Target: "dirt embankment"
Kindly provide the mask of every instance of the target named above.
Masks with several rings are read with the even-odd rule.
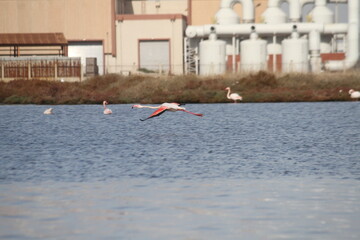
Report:
[[[332,73],[310,74],[287,74],[277,75],[265,72],[259,72],[255,74],[241,75],[231,75],[203,77],[193,75],[175,76],[153,76],[141,75],[123,76],[112,74],[91,78],[83,82],[72,83],[38,80],[16,80],[9,82],[0,82],[0,103],[5,104],[99,104],[105,99],[113,104],[120,103],[157,103],[168,102],[191,103],[221,103],[231,101],[226,98],[225,87],[231,87],[231,91],[239,93],[243,98],[243,102],[286,102],[309,101],[351,101],[347,90],[351,89],[360,90],[360,72]]]

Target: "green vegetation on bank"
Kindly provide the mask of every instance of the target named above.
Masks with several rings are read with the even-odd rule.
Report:
[[[348,89],[360,90],[360,76],[359,72],[309,74],[288,74],[276,75],[265,72],[259,72],[255,74],[243,75],[232,75],[201,77],[193,75],[175,76],[163,76],[141,75],[122,76],[115,74],[110,74],[91,78],[83,82],[64,82],[37,80],[16,80],[8,82],[0,82],[0,103],[5,104],[98,104],[106,99],[110,104],[123,103],[157,103],[168,102],[191,103],[217,103],[230,102],[226,97],[225,87],[230,86],[232,91],[241,94],[245,102],[286,102],[309,101],[350,101]]]

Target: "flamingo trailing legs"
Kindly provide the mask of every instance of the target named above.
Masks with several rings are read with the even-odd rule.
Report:
[[[228,87],[224,89],[228,91],[227,94],[227,98],[234,101],[235,104],[237,100],[243,101],[242,100],[242,96],[238,95],[240,94],[234,93],[230,93],[231,91],[230,87]]]
[[[103,101],[104,110],[104,114],[109,115],[107,114],[112,114],[112,110],[106,107],[108,106],[105,106],[109,103],[107,101]]]
[[[137,105],[133,105],[132,108],[143,108],[158,109],[154,112],[148,117],[144,119],[139,119],[142,121],[155,117],[159,116],[166,111],[170,111],[173,112],[177,111],[181,111],[192,114],[198,116],[203,116],[203,114],[194,113],[186,110],[185,108],[179,106],[181,105],[177,103],[164,103],[159,106],[151,106]]]

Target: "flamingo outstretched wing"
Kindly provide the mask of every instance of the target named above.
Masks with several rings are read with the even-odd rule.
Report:
[[[164,106],[165,107],[161,107],[154,112],[148,117],[144,119],[139,119],[142,121],[144,121],[151,118],[159,116],[167,110],[168,108]]]
[[[201,117],[204,115],[202,114],[194,113],[183,109],[179,111],[183,111],[197,116]]]

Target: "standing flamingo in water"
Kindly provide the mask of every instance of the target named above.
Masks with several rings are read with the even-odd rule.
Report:
[[[234,101],[235,104],[237,100],[243,101],[242,100],[242,96],[238,95],[240,94],[234,93],[230,93],[231,89],[230,91],[230,87],[228,87],[224,89],[228,91],[227,94],[227,98]]]
[[[104,110],[104,114],[112,114],[112,110],[106,107],[108,106],[105,106],[109,103],[107,101],[103,101]]]
[[[48,115],[53,114],[52,109],[53,111],[53,108],[49,108],[45,110],[44,113],[44,114]]]
[[[355,91],[352,89],[349,90],[350,97],[356,100],[359,100],[360,98],[360,91]]]
[[[199,114],[188,111],[184,108],[179,106],[181,105],[177,103],[164,103],[159,106],[149,106],[137,105],[133,105],[132,108],[144,108],[157,109],[156,111],[152,113],[149,117],[144,119],[139,119],[142,121],[147,120],[147,119],[159,116],[166,111],[176,112],[177,111],[181,111],[185,112],[198,116],[203,116],[203,114]]]

